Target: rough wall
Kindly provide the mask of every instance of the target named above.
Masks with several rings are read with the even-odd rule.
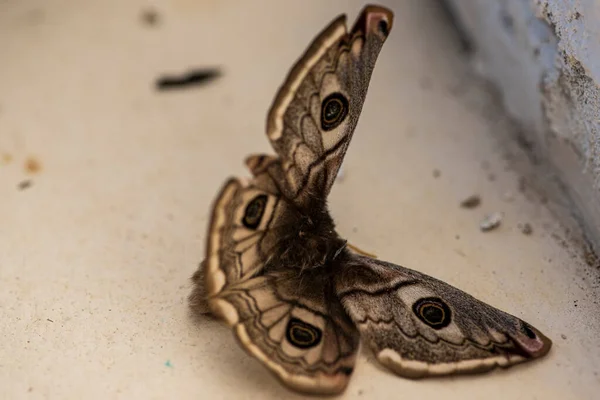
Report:
[[[563,190],[563,195],[554,198],[579,221],[597,252],[600,247],[600,111],[600,0],[507,0],[490,2],[485,0],[447,0],[475,48],[475,64],[480,72],[499,87],[505,108],[523,127],[515,137],[532,155],[536,162],[543,166]]]

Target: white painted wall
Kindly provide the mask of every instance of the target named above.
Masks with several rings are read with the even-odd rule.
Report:
[[[484,0],[448,0],[476,48],[475,58],[479,71],[498,86],[502,94],[505,108],[523,126],[518,138],[544,163],[550,166],[562,184],[571,203],[570,209],[585,228],[588,236],[598,248],[600,241],[600,99],[598,85],[600,81],[600,0],[508,0],[491,2]]]

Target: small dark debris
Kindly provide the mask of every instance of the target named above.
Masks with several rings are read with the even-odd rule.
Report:
[[[55,322],[51,319],[47,318],[48,323],[49,322],[53,322],[51,323]]]
[[[17,186],[18,190],[24,190],[30,187],[31,187],[33,182],[30,180],[23,180],[25,181],[21,181]]]
[[[504,27],[508,33],[513,34],[514,32],[514,22],[513,18],[506,10],[502,10],[501,15],[501,20]]]
[[[441,175],[441,171],[438,169],[434,169],[432,173],[433,177],[436,178],[440,177]]]
[[[460,235],[455,235],[455,239],[458,240],[460,239]]]
[[[156,83],[156,88],[160,91],[187,88],[185,87],[197,86],[209,83],[221,75],[220,69],[216,68],[206,68],[202,69],[196,69],[180,76],[168,76],[166,75],[159,78]]]
[[[160,16],[159,14],[156,10],[152,9],[146,9],[142,11],[141,16],[141,20],[145,25],[150,26],[156,26],[160,21]]]
[[[600,259],[593,249],[590,245],[587,245],[584,250],[584,258],[589,267],[600,268]]]
[[[533,229],[531,225],[529,223],[525,223],[523,224],[519,224],[519,228],[521,232],[525,235],[530,235],[533,233]]]
[[[495,181],[496,179],[496,175],[493,173],[489,173],[487,177],[489,181]]]
[[[463,208],[472,209],[478,207],[481,203],[481,199],[479,195],[472,195],[460,202],[460,206]]]

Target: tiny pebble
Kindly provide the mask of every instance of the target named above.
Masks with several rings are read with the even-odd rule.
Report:
[[[147,25],[149,26],[153,26],[157,24],[159,19],[159,15],[156,11],[151,9],[147,9],[142,12],[141,17],[142,21]]]
[[[480,223],[480,231],[485,232],[493,230],[500,226],[501,222],[503,216],[502,213],[496,212],[494,213],[489,215],[484,218]]]
[[[568,339],[567,338],[567,336],[563,334],[561,334],[561,338],[564,340]]]
[[[528,223],[520,224],[519,228],[524,235],[531,235],[533,231],[533,230],[532,226]]]
[[[481,200],[480,196],[476,195],[472,195],[467,198],[463,200],[460,204],[461,207],[470,209],[475,208],[481,204]]]

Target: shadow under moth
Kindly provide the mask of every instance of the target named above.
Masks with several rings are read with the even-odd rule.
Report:
[[[492,307],[445,283],[416,271],[366,256],[349,245],[336,231],[327,207],[327,197],[335,180],[361,112],[376,59],[392,28],[393,12],[380,6],[366,6],[351,29],[347,31],[345,14],[337,17],[319,34],[289,73],[268,113],[266,133],[277,155],[255,154],[245,160],[253,178],[247,179],[231,178],[224,184],[213,205],[206,246],[206,257],[193,277],[194,288],[190,296],[191,311],[196,315],[212,313],[230,326],[242,347],[272,372],[285,386],[304,393],[335,394],[345,390],[353,370],[360,340],[373,352],[377,361],[401,377],[414,378],[488,371],[496,367],[506,367],[546,355],[552,342],[535,328],[518,318]]]

